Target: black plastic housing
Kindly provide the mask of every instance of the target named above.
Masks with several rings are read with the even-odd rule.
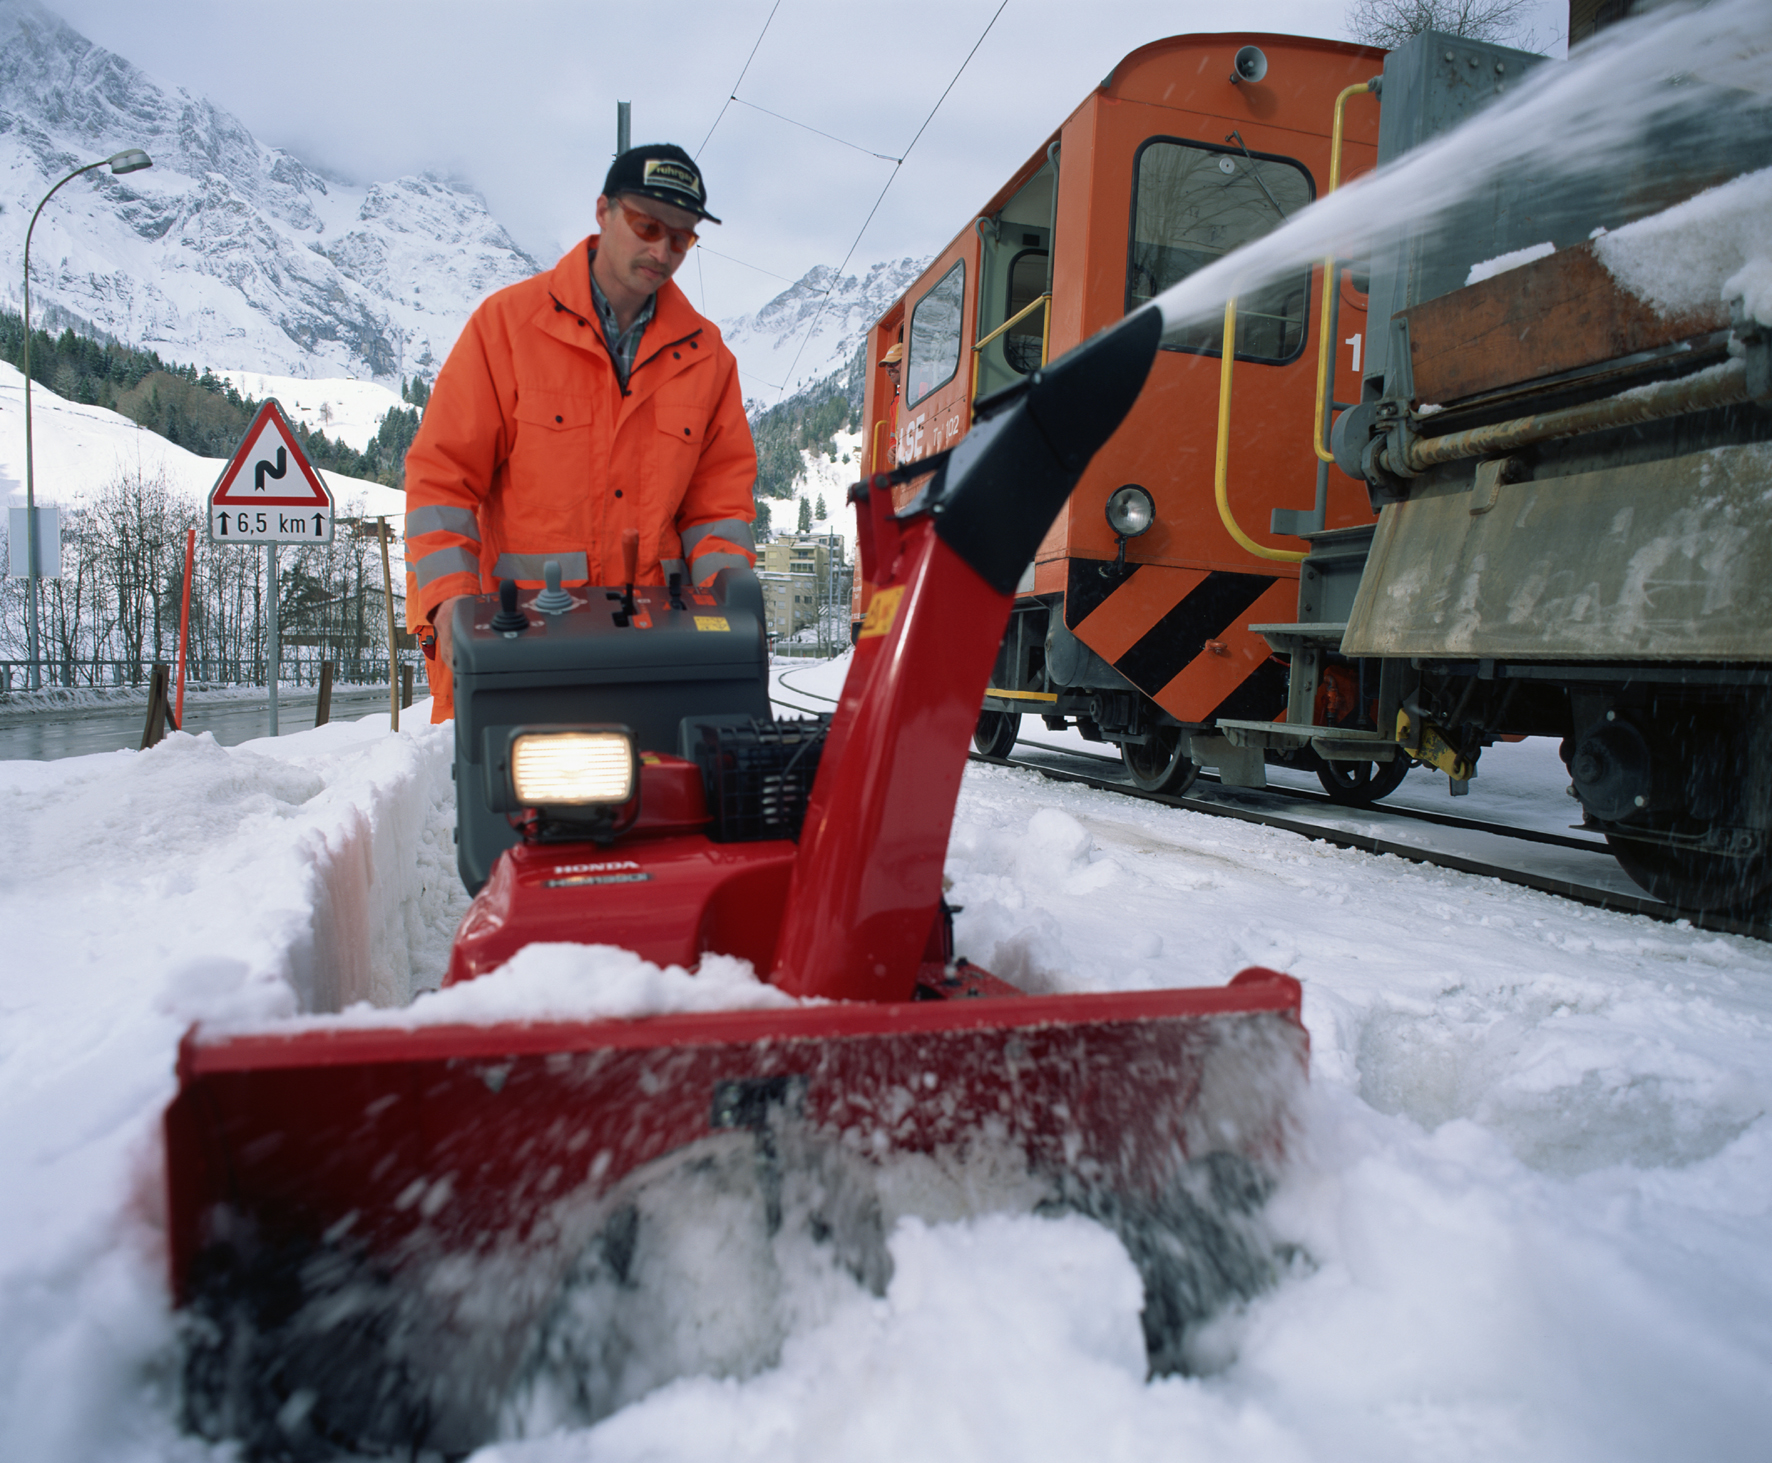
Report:
[[[677,755],[683,718],[735,713],[768,722],[767,647],[760,590],[754,575],[728,570],[716,576],[711,589],[682,592],[683,609],[673,609],[664,586],[637,586],[633,617],[623,612],[620,589],[575,587],[570,609],[549,615],[535,608],[536,591],[523,592],[518,607],[528,620],[524,630],[505,632],[491,628],[500,603],[494,595],[471,598],[458,606],[454,623],[455,727],[458,867],[469,892],[479,892],[499,854],[517,842],[503,787],[490,781],[515,729],[620,724],[633,729],[640,750]]]

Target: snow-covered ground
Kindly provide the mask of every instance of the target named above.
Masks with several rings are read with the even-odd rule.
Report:
[[[1096,990],[1221,983],[1250,963],[1291,971],[1303,981],[1313,1065],[1305,1136],[1268,1219],[1301,1258],[1271,1290],[1221,1318],[1197,1350],[1200,1376],[1145,1379],[1137,1275],[1116,1237],[1090,1221],[1011,1212],[901,1223],[890,1238],[895,1273],[882,1299],[845,1281],[789,1315],[779,1361],[744,1378],[682,1375],[593,1427],[488,1447],[483,1460],[729,1458],[1744,1459],[1764,1457],[1772,1410],[1772,952],[1765,945],[1564,904],[1526,891],[978,765],[967,772],[947,861],[963,952],[1033,989]],[[13,839],[0,893],[0,1370],[0,1448],[9,1458],[182,1460],[231,1456],[178,1433],[175,1334],[167,1302],[158,1126],[179,1036],[190,1019],[279,1024],[357,1000],[400,1005],[437,980],[463,899],[452,868],[449,729],[429,727],[419,706],[396,737],[382,716],[233,748],[175,735],[153,751],[0,765],[0,817]],[[681,1002],[683,978],[590,953],[489,976],[473,996],[488,1011],[545,1004],[574,970],[607,983],[611,1003]],[[716,1251],[702,1277],[704,1310],[757,1282]],[[787,671],[804,690],[836,691],[839,663]],[[718,976],[753,1003],[743,971]]]

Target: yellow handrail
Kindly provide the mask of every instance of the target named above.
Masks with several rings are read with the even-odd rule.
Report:
[[[879,453],[879,436],[881,431],[886,425],[886,418],[882,417],[875,423],[870,446],[871,450],[868,467],[870,472],[875,473],[882,471]]]
[[[975,353],[981,350],[1038,308],[1052,299],[1050,292],[1037,297],[1021,310],[976,342],[972,348]]]
[[[1250,554],[1264,559],[1291,562],[1303,561],[1308,552],[1271,549],[1257,543],[1244,532],[1233,517],[1228,500],[1227,475],[1231,389],[1235,349],[1235,326],[1237,302],[1234,296],[1226,301],[1222,347],[1219,407],[1215,464],[1215,497],[1221,521],[1234,540]]]
[[[976,399],[979,362],[979,352],[1042,305],[1048,305],[1052,298],[1051,291],[1039,296],[972,346],[971,389],[968,400]],[[1049,343],[1050,309],[1043,320],[1041,366],[1046,363]]]
[[[1319,355],[1313,424],[1311,439],[1316,456],[1321,462],[1334,463],[1334,454],[1324,445],[1324,423],[1327,386],[1332,349],[1330,337],[1333,293],[1335,288],[1335,257],[1332,253],[1323,259],[1322,305],[1319,330]],[[1381,78],[1374,78],[1366,82],[1349,86],[1339,93],[1334,105],[1332,128],[1330,170],[1325,197],[1339,187],[1344,104],[1353,95],[1375,92],[1375,83]]]

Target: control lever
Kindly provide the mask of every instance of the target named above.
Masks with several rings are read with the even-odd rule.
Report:
[[[668,577],[668,598],[670,607],[677,610],[685,610],[687,607],[681,599],[681,581],[682,577],[679,573],[673,572]]]
[[[636,613],[633,593],[637,570],[639,543],[638,529],[628,528],[622,531],[621,537],[624,583],[624,590],[622,598],[622,613],[631,617]]]
[[[529,626],[529,619],[517,606],[518,585],[514,579],[503,579],[500,583],[498,593],[500,608],[490,621],[490,629],[512,636],[524,630]]]

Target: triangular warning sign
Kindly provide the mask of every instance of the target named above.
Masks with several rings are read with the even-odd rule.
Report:
[[[210,508],[301,508],[330,510],[333,503],[329,492],[305,456],[279,403],[269,398],[263,404],[210,494]]]

